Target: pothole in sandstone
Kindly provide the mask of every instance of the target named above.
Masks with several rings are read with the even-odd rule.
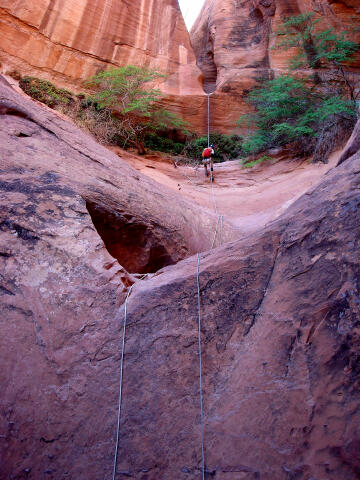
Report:
[[[130,214],[123,214],[110,210],[105,206],[98,203],[91,202],[87,200],[85,204],[97,232],[103,241],[106,248],[110,255],[115,258],[124,269],[133,274],[139,274],[154,273],[166,266],[174,264],[182,258],[169,252],[166,243],[158,232],[151,225],[139,222]]]

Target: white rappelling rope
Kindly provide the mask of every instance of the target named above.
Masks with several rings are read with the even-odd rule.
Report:
[[[122,347],[121,351],[120,374],[119,392],[118,411],[117,420],[116,441],[114,457],[113,472],[112,480],[115,480],[116,475],[117,463],[118,451],[119,441],[120,425],[121,413],[122,395],[123,373],[124,356],[125,346],[125,338],[127,318],[127,307],[128,299],[130,295],[132,288],[134,284],[128,290],[124,305],[124,315],[123,328]]]
[[[207,106],[207,121],[208,133],[207,137],[208,143],[208,149],[210,146],[210,97],[211,93],[207,94],[207,101],[208,99]],[[218,215],[217,207],[213,189],[213,178],[212,165],[213,165],[211,157],[210,158],[210,175],[211,187],[212,199],[215,212]]]
[[[211,190],[213,205],[214,209],[216,214],[219,215],[215,198],[213,187],[213,174],[211,170],[212,167],[210,165],[210,176],[211,186]]]
[[[222,245],[223,241],[223,215],[221,215],[220,218],[220,245]]]
[[[200,298],[199,273],[200,261],[200,257],[197,253],[197,285],[198,307],[198,344],[199,366],[199,381],[200,403],[201,427],[201,443],[202,465],[202,480],[204,480],[205,476],[205,466],[204,443],[204,424],[203,405],[202,382],[202,361],[201,338],[201,321]]]
[[[209,149],[210,141],[209,139],[210,135],[210,94],[211,93],[207,94],[208,102],[207,107],[208,113],[207,117],[208,117],[208,147]]]
[[[214,234],[211,246],[211,250],[214,248],[217,235],[219,229],[219,245],[217,246],[221,246],[222,245],[223,231],[223,215],[218,215],[218,217]]]
[[[220,220],[220,216],[218,216],[218,217],[215,230],[213,240],[211,245],[211,249],[210,247],[211,251],[214,247],[217,234],[219,224]]]
[[[220,225],[220,240],[219,245],[223,244],[222,243],[223,221],[223,215],[219,214],[215,197],[213,186],[213,177],[212,166],[212,162],[210,159],[210,175],[211,191],[212,199],[214,210],[218,217],[214,237],[212,242],[211,249],[213,249],[215,244],[218,228]],[[208,133],[207,137],[208,143],[208,149],[210,145],[210,98],[211,92],[207,96],[207,111],[208,117],[207,121]]]

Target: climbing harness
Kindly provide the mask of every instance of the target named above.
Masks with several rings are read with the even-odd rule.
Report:
[[[125,338],[127,318],[127,305],[129,297],[133,288],[134,284],[129,287],[127,294],[124,305],[124,313],[123,330],[122,347],[121,351],[120,372],[119,392],[118,411],[117,420],[116,441],[114,457],[113,472],[112,480],[115,480],[117,467],[117,463],[119,440],[120,427],[121,413],[122,395],[123,373],[124,356],[125,344]]]
[[[202,382],[202,362],[201,339],[201,320],[200,297],[199,275],[200,257],[197,253],[197,286],[198,308],[198,345],[199,365],[199,369],[200,373],[199,378],[200,405],[201,425],[201,441],[202,463],[202,480],[204,480],[205,476],[205,467],[204,444],[204,426],[203,405]]]

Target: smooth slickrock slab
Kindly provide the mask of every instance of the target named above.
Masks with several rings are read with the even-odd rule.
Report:
[[[126,274],[104,249],[87,212],[84,199],[97,202],[110,212],[106,219],[113,221],[127,198],[126,213],[139,220],[146,214],[159,238],[182,238],[185,245],[193,241],[183,232],[194,231],[199,243],[207,226],[199,221],[197,231],[189,203],[133,170],[62,119],[1,87],[1,154],[0,287],[1,438],[1,478],[101,480],[111,478],[117,411],[121,333],[123,290]],[[297,200],[283,215],[263,230],[200,255],[200,275],[205,425],[205,452],[208,477],[222,480],[275,479],[357,480],[359,473],[360,420],[359,415],[359,335],[360,323],[359,268],[360,152],[330,171],[322,182]],[[158,271],[156,275],[135,285],[129,301],[118,475],[117,479],[156,480],[199,479],[201,466],[197,332],[196,257],[192,257]],[[171,215],[179,217],[175,202],[191,214],[174,235]],[[162,218],[164,209],[172,213]]]
[[[323,182],[296,201],[282,217],[262,232],[201,255],[200,278],[204,375],[206,465],[210,476],[221,479],[357,479],[359,474],[359,357],[360,329],[359,255],[360,153],[329,172]],[[137,286],[130,301],[130,324],[128,340],[127,375],[120,469],[138,479],[143,478],[140,468],[148,469],[148,478],[198,478],[201,458],[199,430],[198,377],[196,324],[197,320],[196,289],[196,258],[191,258],[165,270],[149,282]]]
[[[115,155],[96,143],[87,135],[52,111],[13,91],[2,81],[0,88],[0,280],[1,362],[0,443],[1,447],[0,478],[101,478],[109,471],[114,439],[114,417],[113,404],[117,397],[117,388],[106,387],[106,378],[115,384],[118,380],[118,359],[113,373],[108,370],[108,359],[118,352],[119,305],[124,299],[124,288],[135,281],[131,273],[153,271],[199,250],[210,248],[217,219],[214,214],[140,174]],[[111,400],[112,407],[100,413],[97,394]],[[237,235],[226,222],[223,233],[229,240]],[[110,256],[94,226],[92,218],[109,251],[122,263]],[[103,427],[109,432],[104,439]],[[90,455],[92,466],[86,466]],[[24,375],[27,385],[21,383]],[[108,460],[103,463],[104,452]],[[14,455],[14,447],[20,456]]]
[[[7,170],[15,167],[23,169],[23,182],[26,177],[33,183],[32,175],[54,175],[53,184],[64,184],[82,198],[87,205],[97,227],[105,237],[105,241],[123,266],[135,272],[153,271],[161,267],[162,260],[151,268],[152,262],[161,257],[164,265],[175,262],[187,255],[208,248],[211,243],[210,239],[218,218],[213,212],[199,208],[179,195],[139,174],[118,157],[102,147],[72,124],[63,120],[60,116],[4,86],[1,89],[0,96],[3,127],[2,132],[2,166],[4,175]],[[132,265],[130,251],[137,252],[138,265]],[[234,239],[234,231],[225,224],[225,235]],[[124,247],[126,252],[122,254]]]

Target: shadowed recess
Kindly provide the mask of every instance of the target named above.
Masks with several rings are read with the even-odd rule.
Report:
[[[150,228],[148,224],[142,223],[131,215],[108,210],[105,206],[86,201],[86,206],[96,230],[103,241],[108,252],[130,273],[152,273],[168,265],[174,264],[179,260],[178,255],[174,256],[168,250],[166,246],[166,242],[161,240],[161,232],[156,232],[156,227]]]

